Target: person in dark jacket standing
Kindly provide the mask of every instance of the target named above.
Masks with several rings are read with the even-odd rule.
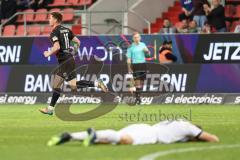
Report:
[[[218,32],[225,32],[227,31],[226,27],[225,18],[225,11],[224,7],[220,4],[220,0],[212,0],[212,7],[211,9],[208,5],[204,5],[204,9],[207,16],[207,18],[211,26],[213,26],[217,31]]]
[[[193,17],[194,15],[193,20],[195,20],[197,23],[198,27],[202,27],[201,28],[205,25],[204,24],[207,20],[204,10],[204,5],[209,5],[208,0],[193,0]]]
[[[194,0],[180,0],[180,1],[182,8],[182,12],[179,16],[179,20],[181,21],[185,19],[188,19],[192,20],[193,18],[192,11],[193,13],[193,3],[192,1]]]

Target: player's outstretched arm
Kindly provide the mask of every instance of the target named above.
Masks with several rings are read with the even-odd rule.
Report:
[[[199,135],[198,139],[202,141],[211,142],[219,142],[219,138],[215,135],[211,134],[207,132],[204,132],[204,131]]]
[[[59,42],[55,42],[53,46],[50,50],[51,51],[45,51],[44,54],[45,57],[48,57],[60,50],[60,46]]]
[[[80,41],[76,36],[71,40],[77,43],[79,48],[80,44]]]

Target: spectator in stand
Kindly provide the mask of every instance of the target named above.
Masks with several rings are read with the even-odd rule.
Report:
[[[184,19],[188,19],[192,20],[193,18],[193,13],[192,15],[193,9],[193,5],[192,0],[182,0],[180,1],[182,6],[182,11],[183,11],[179,16],[179,20],[182,21]]]
[[[204,10],[203,6],[205,5],[203,4],[208,5],[209,5],[208,0],[193,0],[193,18],[197,23],[199,28],[200,26],[201,28],[203,27],[206,20],[207,20]]]
[[[163,27],[160,31],[160,33],[176,33],[176,29],[172,24],[169,19],[165,18],[163,21]]]
[[[212,33],[211,25],[207,22],[209,21],[206,21],[202,29],[201,33],[205,34],[209,34]]]
[[[194,20],[192,20],[189,24],[189,28],[188,33],[198,33],[198,29],[197,22]]]
[[[45,8],[48,4],[52,3],[53,0],[17,0],[17,3],[18,9],[22,10],[26,9],[31,8],[35,10],[39,9],[40,8]]]
[[[3,22],[7,21],[7,19],[14,15],[16,12],[17,11],[16,0],[1,0],[1,9]],[[6,24],[11,24],[15,22],[16,20],[16,18],[15,18],[11,20]]]
[[[31,6],[29,7],[35,10],[37,10],[37,9],[46,7],[48,4],[52,3],[52,0],[31,0],[29,5]]]
[[[162,45],[159,49],[159,63],[163,64],[176,62],[177,60],[177,58],[174,54],[173,56],[172,49],[172,41],[164,41]]]
[[[185,19],[183,20],[182,20],[180,25],[177,29],[177,32],[180,33],[188,33],[189,31],[189,26],[188,21],[189,20]]]
[[[17,8],[21,10],[27,9],[30,8],[29,3],[30,5],[30,0],[17,0]]]
[[[218,32],[225,32],[227,31],[226,27],[225,18],[225,8],[220,4],[220,0],[212,0],[212,5],[211,9],[208,5],[204,5],[204,10],[207,16],[207,18],[211,26],[212,25],[217,31]]]

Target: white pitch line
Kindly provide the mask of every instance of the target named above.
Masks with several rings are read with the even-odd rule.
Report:
[[[232,144],[230,145],[217,145],[206,147],[194,147],[178,149],[174,149],[165,151],[161,151],[150,154],[144,156],[139,158],[139,160],[155,160],[157,158],[173,154],[188,152],[197,151],[207,150],[220,149],[231,148],[235,148],[240,147],[240,144]]]

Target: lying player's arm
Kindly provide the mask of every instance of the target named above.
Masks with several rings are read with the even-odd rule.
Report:
[[[80,40],[76,37],[75,37],[71,40],[77,43],[79,48],[80,46]]]
[[[198,137],[199,140],[209,142],[219,142],[219,138],[217,136],[203,131]]]
[[[50,50],[51,51],[44,51],[44,56],[47,57],[48,57],[60,50],[60,46],[59,42],[55,42],[53,46]]]

